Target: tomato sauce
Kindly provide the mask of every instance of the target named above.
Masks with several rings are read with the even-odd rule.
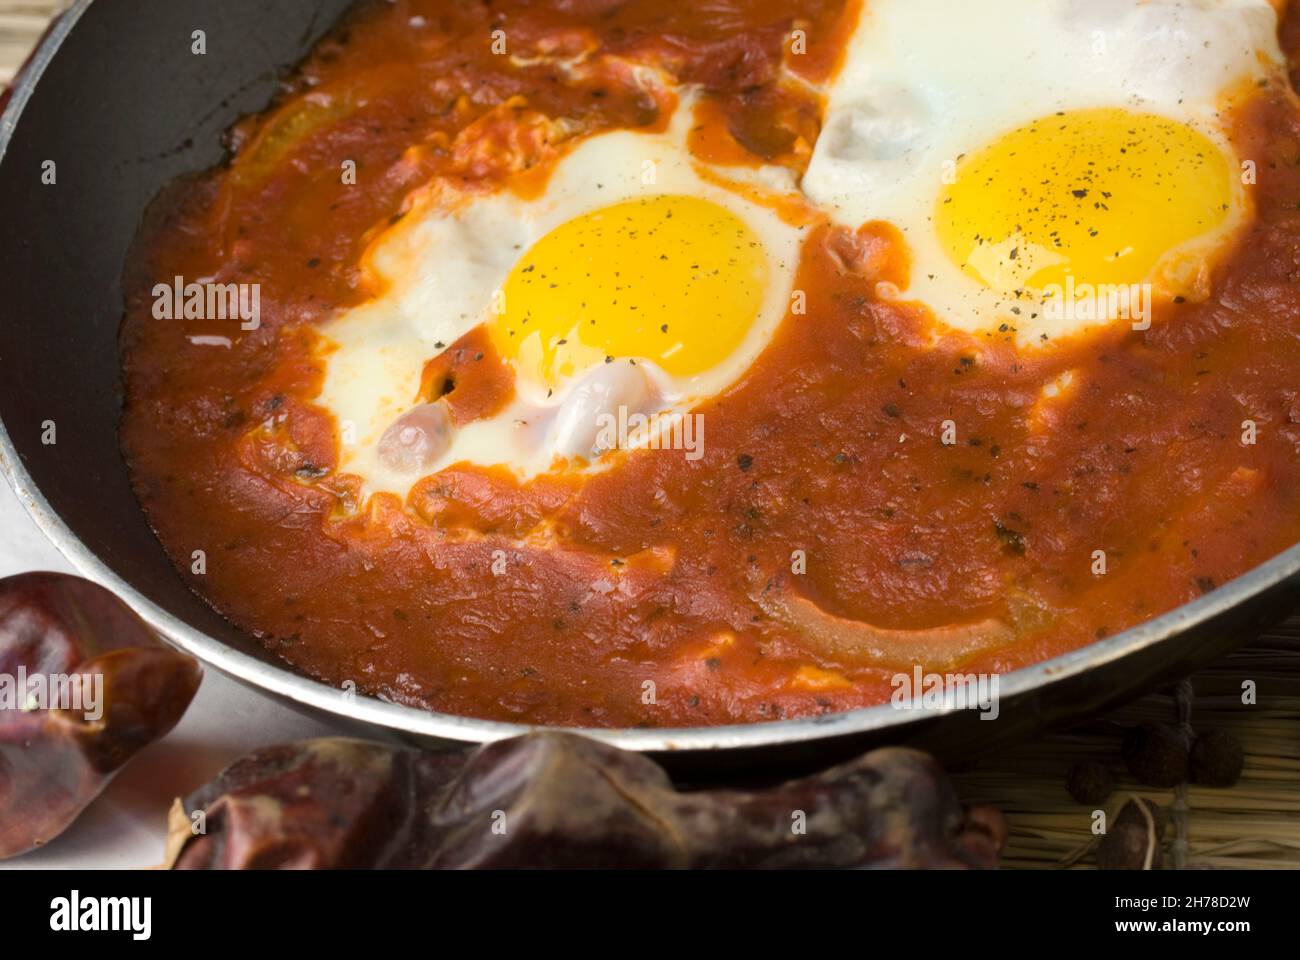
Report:
[[[940,335],[925,310],[879,300],[878,281],[906,282],[907,255],[892,229],[818,227],[807,242],[795,284],[808,298],[738,383],[698,408],[709,427],[703,457],[693,462],[669,451],[618,451],[600,473],[561,471],[520,482],[508,469],[459,465],[418,482],[407,498],[363,494],[359,478],[338,473],[339,424],[315,402],[324,379],[319,332],[336,312],[371,297],[360,258],[418,187],[439,176],[483,192],[526,181],[543,190],[561,119],[569,137],[622,127],[661,127],[671,107],[637,81],[635,64],[649,63],[706,92],[692,148],[716,163],[772,162],[801,173],[816,139],[821,106],[814,85],[835,70],[855,5],[831,0],[721,0],[700,6],[644,0],[465,3],[402,0],[362,5],[301,66],[276,105],[234,128],[228,165],[177,185],[155,204],[131,259],[122,341],[126,399],[121,438],[138,496],[162,543],[196,593],[301,671],[397,702],[460,715],[543,724],[670,727],[758,721],[844,710],[888,700],[893,676],[912,667],[1002,672],[1032,664],[1137,624],[1222,585],[1300,540],[1300,115],[1290,89],[1264,87],[1231,120],[1237,148],[1258,162],[1254,223],[1216,268],[1211,299],[1159,308],[1150,331],[1115,328],[1026,353],[1001,336]],[[177,276],[262,285],[260,327],[247,332],[231,321],[154,320],[150,289]],[[446,395],[462,421],[499,409],[510,391],[479,332],[428,361],[424,390]],[[355,160],[359,187],[340,182],[343,161]],[[1068,387],[1047,403],[1042,389],[1069,373]],[[512,57],[492,53],[495,30],[503,30]],[[789,55],[793,30],[806,35],[806,54]],[[1294,19],[1282,33],[1291,52],[1300,51]]]

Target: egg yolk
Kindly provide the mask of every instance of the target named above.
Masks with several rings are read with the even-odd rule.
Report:
[[[568,221],[539,240],[514,267],[501,292],[491,324],[493,343],[502,355],[513,362],[520,376],[549,388],[598,363],[621,357],[651,360],[671,375],[688,377],[718,365],[741,344],[762,307],[769,274],[768,258],[756,234],[730,211],[710,201],[683,195],[660,195],[614,204]]]
[[[948,256],[968,275],[1009,298],[1067,283],[1131,285],[1149,282],[1163,257],[1224,224],[1233,204],[1231,172],[1223,151],[1205,136],[1187,125],[1158,116],[1108,108],[1061,113],[1008,133],[989,146],[958,161],[955,181],[941,193],[936,218],[937,233]]]

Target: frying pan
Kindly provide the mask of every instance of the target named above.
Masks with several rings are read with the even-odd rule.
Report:
[[[117,592],[170,641],[213,667],[296,705],[418,740],[486,741],[522,733],[519,725],[435,714],[359,696],[353,698],[293,671],[214,613],[187,589],[156,542],[130,489],[118,446],[119,370],[116,336],[123,308],[120,279],[126,254],[147,203],[173,178],[222,161],[222,133],[235,119],[266,106],[283,75],[346,8],[350,0],[79,0],[48,35],[15,90],[0,122],[0,287],[0,467],[37,523],[84,574]],[[594,731],[589,734],[622,747],[670,755],[676,767],[716,771],[737,764],[804,768],[882,742],[915,744],[952,760],[1113,705],[1174,680],[1255,636],[1300,603],[1299,545],[1183,608],[1068,655],[1000,677],[1000,716],[987,722],[970,710],[912,712],[885,706],[822,717],[731,727]],[[192,32],[206,31],[207,55],[191,53]],[[57,184],[42,185],[43,163],[53,160]],[[56,444],[41,442],[46,421],[56,424]]]

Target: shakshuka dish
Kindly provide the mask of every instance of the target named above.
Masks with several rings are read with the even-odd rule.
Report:
[[[387,0],[358,4],[294,72],[271,108],[234,126],[226,164],[173,185],[154,204],[127,266],[122,444],[143,509],[183,577],[215,609],[305,674],[395,702],[467,717],[594,727],[679,727],[795,718],[888,702],[900,673],[1006,673],[1097,641],[1204,595],[1300,541],[1300,104],[1291,85],[1300,53],[1300,17],[1281,0],[552,0]]]

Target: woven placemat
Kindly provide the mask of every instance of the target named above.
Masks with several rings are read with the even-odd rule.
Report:
[[[1170,813],[1181,807],[1182,816],[1172,818],[1163,847],[1170,867],[1177,861],[1187,868],[1300,868],[1300,615],[1190,678],[1190,725],[1197,734],[1224,729],[1241,741],[1246,757],[1243,775],[1235,787],[1219,789],[1194,786],[1159,791],[1138,786],[1127,772],[1119,750],[1125,732],[1140,722],[1178,723],[1180,716],[1174,690],[1152,695],[1061,733],[1047,736],[988,757],[971,770],[953,776],[964,801],[996,804],[1006,815],[1011,834],[1002,863],[1010,868],[1077,868],[1094,866],[1098,837],[1094,835],[1095,809],[1104,810],[1110,822],[1132,796],[1145,798]],[[1077,804],[1066,791],[1066,775],[1073,764],[1085,761],[1101,762],[1115,774],[1119,786],[1108,800],[1098,805]]]
[[[1238,785],[1224,790],[1193,787],[1160,791],[1139,788],[1125,773],[1118,749],[1124,731],[1142,721],[1176,722],[1180,713],[1173,692],[1150,696],[1065,733],[1048,736],[985,759],[975,769],[954,776],[965,801],[993,803],[1005,812],[1011,832],[1003,863],[1011,868],[1083,868],[1093,865],[1096,844],[1094,807],[1073,802],[1065,788],[1066,772],[1082,759],[1102,762],[1116,773],[1120,787],[1102,807],[1112,817],[1130,796],[1142,796],[1165,808],[1183,807],[1165,841],[1171,855],[1167,861],[1189,867],[1263,867],[1300,868],[1300,613],[1287,624],[1192,678],[1191,723],[1195,730],[1227,729],[1238,737],[1246,751],[1245,773]],[[0,0],[0,86],[10,81],[54,16],[67,6],[67,0]],[[1254,683],[1254,704],[1243,703],[1243,684]]]
[[[68,5],[67,0],[0,0],[0,86],[7,84],[27,57],[53,17]]]

